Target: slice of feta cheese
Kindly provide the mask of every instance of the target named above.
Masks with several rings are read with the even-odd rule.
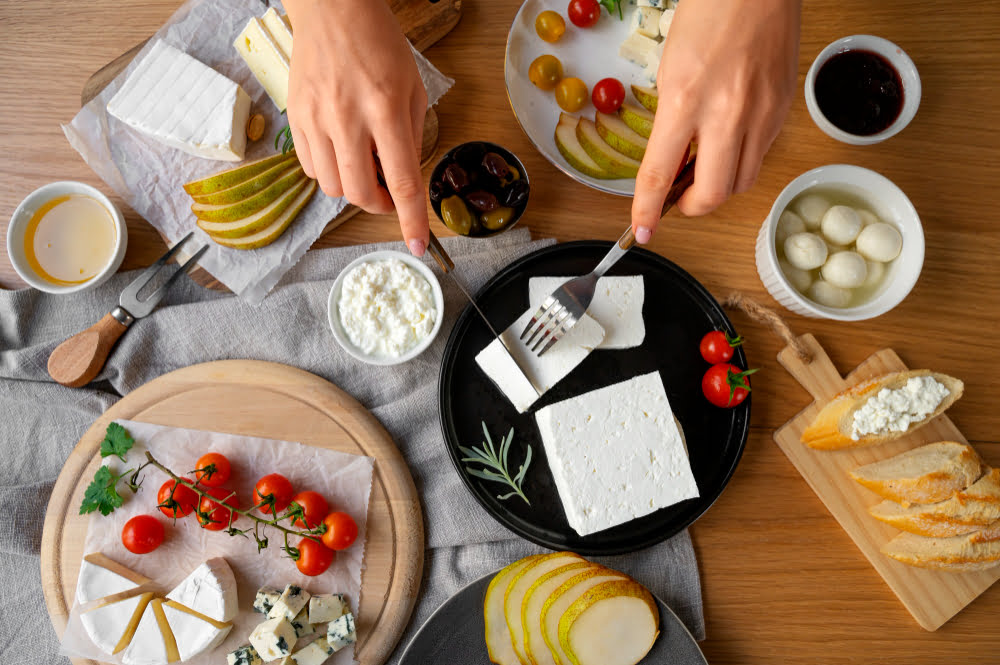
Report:
[[[658,21],[658,31],[661,37],[667,37],[669,29],[675,14],[675,9],[665,9],[660,15]]]
[[[270,7],[261,18],[262,23],[272,38],[279,47],[286,58],[290,61],[292,57],[293,35],[286,15],[280,15],[274,7]]]
[[[276,617],[268,620],[258,625],[250,635],[249,640],[263,661],[268,662],[290,655],[297,639],[294,629],[288,619],[284,617]]]
[[[322,665],[335,651],[329,644],[325,637],[319,637],[314,641],[291,655],[291,658],[295,665]]]
[[[509,354],[499,339],[494,340],[476,356],[476,362],[484,372],[500,389],[520,413],[526,412],[539,397],[529,380],[517,365],[530,375],[543,394],[553,387],[585,359],[605,338],[605,330],[593,319],[585,314],[544,356],[537,357],[519,337],[537,309],[533,307],[520,316],[514,323],[501,333],[510,350]],[[517,359],[516,364],[510,355]]]
[[[698,495],[698,489],[686,453],[682,435],[675,420],[659,372],[652,372],[547,406],[535,414],[546,454],[569,524],[582,536],[613,527]]]
[[[641,67],[646,67],[649,62],[650,53],[654,52],[658,44],[656,40],[634,31],[621,45],[619,51],[619,56]]]
[[[349,611],[347,602],[342,594],[322,594],[312,596],[309,601],[308,612],[308,622],[312,624],[319,624],[328,623],[338,618]]]
[[[162,609],[163,600],[158,598],[152,600],[147,606],[138,625],[132,640],[121,656],[122,662],[126,665],[167,665],[179,660],[176,642]]]
[[[246,144],[246,125],[250,114],[251,100],[238,84],[162,40],[157,40],[106,106],[109,114],[140,132],[165,144],[198,157],[227,161],[240,161],[244,159]]]
[[[281,597],[282,590],[269,587],[262,587],[257,592],[253,606],[254,611],[260,613],[267,615],[270,611],[275,603]]]
[[[238,614],[238,599],[236,582],[230,567],[224,558],[216,557],[206,561],[189,574],[180,584],[167,594],[167,598],[217,621],[231,621]]]
[[[152,592],[135,596],[110,599],[104,603],[79,615],[85,631],[96,646],[103,651],[110,654],[116,654],[126,648],[131,641],[146,607],[153,598]]]
[[[330,648],[335,652],[340,650],[347,646],[355,643],[356,639],[356,629],[353,614],[347,613],[332,622],[328,625],[326,638]]]
[[[253,16],[234,42],[234,46],[258,81],[281,112],[287,108],[288,85],[290,62],[259,18]]]
[[[594,296],[587,313],[603,327],[606,335],[597,348],[602,349],[625,349],[640,346],[643,342],[645,335],[645,328],[643,316],[644,294],[644,282],[642,276],[605,276],[598,281]],[[537,308],[555,289],[573,277],[531,277],[529,281],[529,303],[532,308]]]
[[[256,650],[252,645],[244,645],[227,654],[227,665],[262,665],[263,662]]]
[[[220,622],[198,613],[171,600],[167,600],[162,606],[163,613],[174,637],[180,659],[186,661],[216,648],[225,640],[232,628],[232,624],[228,622]]]
[[[309,592],[295,585],[289,585],[286,586],[278,600],[274,604],[268,615],[269,618],[274,618],[283,617],[291,621],[305,608],[311,596]]]
[[[122,566],[101,553],[93,553],[85,556],[82,561],[77,584],[76,597],[78,604],[84,604],[149,584],[151,580]]]
[[[659,24],[662,10],[650,7],[637,7],[633,13],[630,26],[630,32],[637,32],[645,36],[655,39],[660,36]]]

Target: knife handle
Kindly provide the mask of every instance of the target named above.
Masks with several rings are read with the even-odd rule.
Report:
[[[93,380],[104,366],[112,349],[120,337],[127,330],[128,325],[118,320],[113,313],[109,313],[91,327],[69,338],[54,349],[48,359],[48,372],[53,379],[62,385],[73,388],[84,386]]]
[[[672,208],[685,192],[694,182],[695,166],[697,157],[695,156],[680,170],[673,184],[667,194],[661,212],[661,218]]]
[[[428,250],[432,256],[440,266],[444,273],[448,273],[455,268],[455,264],[434,234],[430,231]]]

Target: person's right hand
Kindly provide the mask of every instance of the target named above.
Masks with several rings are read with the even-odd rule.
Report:
[[[295,34],[287,113],[298,157],[307,175],[316,179],[328,196],[345,196],[351,203],[377,215],[391,213],[395,204],[405,242],[415,256],[423,255],[430,235],[419,159],[427,97],[409,45],[385,0],[284,0]],[[379,157],[389,192],[377,183],[374,153]]]

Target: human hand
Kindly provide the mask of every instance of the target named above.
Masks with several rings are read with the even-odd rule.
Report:
[[[315,179],[328,196],[344,196],[352,203],[372,213],[385,214],[397,210],[404,239],[413,255],[421,256],[427,247],[429,228],[419,159],[427,97],[410,48],[385,0],[285,0],[295,37],[289,85],[288,117],[298,157],[306,174]],[[378,154],[389,191],[378,185],[374,155]]]
[[[723,203],[731,194],[748,190],[756,180],[764,156],[778,133],[790,105],[796,81],[800,15],[800,0],[761,0],[751,3],[740,0],[717,0],[710,2],[680,1],[667,38],[657,78],[659,100],[651,137],[636,180],[631,222],[638,242],[648,242],[659,221],[662,206],[688,145],[694,140],[698,147],[694,183],[676,204],[686,216],[705,215]]]

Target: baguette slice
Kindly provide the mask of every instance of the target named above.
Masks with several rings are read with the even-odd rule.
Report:
[[[924,504],[944,501],[955,493],[970,486],[982,475],[983,465],[975,450],[969,445],[951,441],[942,441],[921,446],[890,458],[860,467],[849,473],[853,479],[884,498],[904,504]]]
[[[1000,565],[1000,540],[985,542],[976,542],[971,535],[967,535],[945,538],[926,538],[909,533],[902,533],[881,548],[884,554],[903,563],[919,567],[946,570],[956,572],[966,572],[984,570]]]
[[[870,508],[871,515],[904,531],[928,537],[948,537],[962,535],[982,530],[1000,519],[1000,469],[992,469],[967,489],[955,493],[951,498],[938,503],[905,507],[891,501],[885,501]]]
[[[955,378],[928,370],[915,370],[889,374],[864,382],[837,395],[818,413],[815,420],[802,434],[800,441],[811,448],[829,450],[873,445],[897,439],[917,429],[942,413],[961,397],[964,387],[963,382]],[[947,388],[949,392],[934,411],[922,420],[911,423],[906,431],[866,435],[854,440],[851,435],[855,412],[885,387],[892,390],[902,388],[910,378],[930,376]]]
[[[970,535],[971,542],[976,543],[984,543],[1000,541],[1000,520],[999,520],[979,531],[975,532]]]

